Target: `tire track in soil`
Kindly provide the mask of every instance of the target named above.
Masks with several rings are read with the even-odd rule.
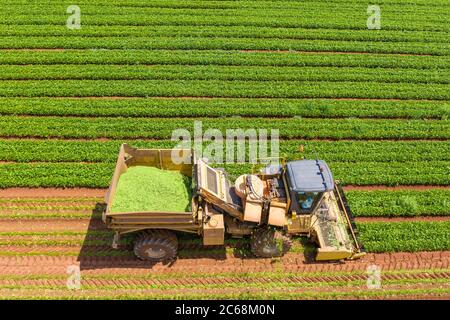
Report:
[[[0,256],[0,274],[16,275],[53,275],[57,274],[66,275],[66,268],[71,265],[78,265],[84,275],[129,275],[174,274],[178,273],[185,274],[198,273],[198,269],[205,273],[213,274],[230,272],[237,275],[241,273],[256,272],[286,272],[299,273],[322,272],[361,272],[365,273],[369,265],[377,265],[384,271],[405,270],[450,269],[450,251],[438,252],[396,253],[369,254],[361,259],[342,263],[322,263],[305,261],[304,255],[299,253],[289,253],[278,259],[241,258],[228,253],[225,257],[194,257],[178,259],[173,262],[164,264],[160,263],[155,264],[138,260],[131,256],[121,257],[117,256],[93,257],[63,256],[59,255],[55,256]]]
[[[238,275],[235,277],[230,276],[210,277],[206,275],[203,277],[181,278],[163,278],[159,279],[143,278],[135,278],[115,276],[107,279],[105,278],[83,276],[83,285],[87,287],[102,286],[100,287],[113,286],[122,287],[144,286],[183,286],[206,285],[230,285],[234,284],[263,285],[269,283],[292,284],[302,284],[306,287],[319,283],[325,286],[328,282],[333,287],[340,286],[339,282],[345,283],[349,282],[365,283],[367,279],[367,275],[363,274],[336,274],[338,275],[320,276],[313,276],[303,275],[283,277],[275,277],[259,275],[257,276],[245,277]],[[65,285],[66,277],[61,276],[50,278],[36,278],[32,279],[24,278],[17,279],[11,278],[0,279],[0,287],[9,285],[18,287],[31,286],[57,286]],[[397,281],[412,280],[417,281],[411,284],[424,283],[428,283],[427,280],[446,279],[450,279],[450,271],[445,272],[431,273],[421,273],[387,274],[382,275],[381,281]],[[447,284],[450,285],[450,280]]]

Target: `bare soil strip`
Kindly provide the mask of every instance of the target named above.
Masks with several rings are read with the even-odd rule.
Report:
[[[7,219],[4,220],[0,219],[0,232],[46,232],[65,231],[88,232],[88,230],[106,230],[106,227],[100,219],[91,220],[90,218],[78,219],[64,219],[59,218],[55,219],[25,219],[21,220]]]
[[[0,198],[50,198],[61,197],[61,198],[68,197],[66,198],[75,197],[104,197],[107,189],[100,189],[78,188],[68,188],[64,189],[60,188],[10,188],[6,189],[0,189]]]

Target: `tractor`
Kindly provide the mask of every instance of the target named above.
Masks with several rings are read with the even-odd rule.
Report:
[[[106,208],[102,217],[107,226],[114,231],[113,247],[117,247],[121,235],[129,233],[139,233],[134,244],[134,253],[140,259],[155,262],[172,260],[176,257],[178,246],[177,233],[191,233],[201,237],[204,246],[223,246],[226,237],[239,238],[249,238],[251,252],[257,257],[270,258],[283,256],[292,246],[292,236],[305,236],[317,245],[315,260],[324,261],[355,259],[365,255],[365,250],[358,238],[358,233],[352,214],[341,186],[335,181],[328,165],[322,159],[285,161],[280,164],[270,164],[252,173],[241,175],[233,183],[224,169],[216,168],[208,164],[207,159],[197,158],[193,149],[138,149],[123,143],[120,149],[113,178],[105,198]],[[139,212],[113,212],[111,209],[121,175],[134,166],[144,166],[180,172],[192,179],[190,211],[182,212],[167,212],[163,209],[155,211],[140,210]],[[174,150],[184,161],[173,161]],[[142,194],[151,201],[152,194]]]

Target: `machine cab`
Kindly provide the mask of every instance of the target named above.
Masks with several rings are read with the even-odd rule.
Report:
[[[332,174],[327,164],[321,160],[299,160],[297,161],[292,161],[287,163],[285,168],[286,180],[289,189],[290,203],[289,211],[291,212],[295,211],[299,214],[310,214],[314,213],[320,203],[324,193],[334,190],[334,182]]]

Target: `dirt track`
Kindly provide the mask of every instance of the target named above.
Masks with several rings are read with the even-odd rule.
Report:
[[[107,189],[100,189],[78,188],[33,188],[10,188],[6,189],[0,189],[0,198],[55,198],[62,197],[60,198],[73,197],[104,197]]]
[[[278,271],[307,273],[318,272],[349,272],[358,271],[365,272],[369,265],[377,265],[386,271],[438,269],[450,270],[450,252],[425,252],[413,253],[369,254],[362,259],[343,263],[327,263],[307,262],[303,254],[299,253],[289,253],[281,259],[261,259],[236,256],[232,254],[209,254],[208,250],[186,257],[179,258],[175,261],[167,264],[159,263],[154,265],[136,259],[132,256],[122,257],[107,256],[103,257],[78,257],[81,248],[74,250],[71,247],[48,247],[38,249],[43,252],[52,253],[57,255],[19,256],[0,257],[0,266],[1,274],[61,274],[65,274],[68,265],[79,265],[85,274],[134,274],[183,273],[199,272],[212,273],[220,273],[229,272],[236,274],[250,272],[274,272]],[[37,249],[29,249],[22,247],[11,247],[11,252],[32,252]],[[72,253],[72,256],[65,256],[64,253]],[[115,252],[111,248],[109,252]],[[90,249],[95,251],[95,247]]]

